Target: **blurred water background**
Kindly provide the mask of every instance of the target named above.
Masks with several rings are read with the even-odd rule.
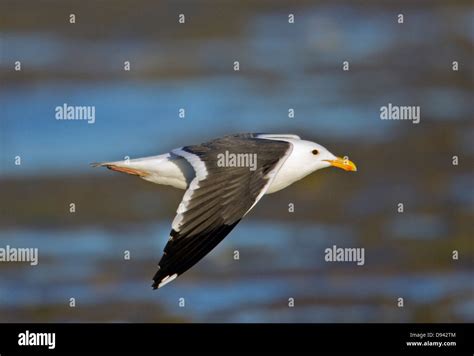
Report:
[[[0,321],[267,322],[474,322],[473,169],[473,79],[474,9],[470,1],[366,1],[362,2],[274,1],[1,1],[0,6],[0,160],[0,247],[39,247],[39,266],[17,263],[0,263]],[[326,146],[333,153],[350,156],[360,169],[355,175],[331,168],[314,174],[284,191],[265,197],[216,249],[178,280],[156,292],[149,286],[183,192],[151,184],[133,177],[89,167],[91,162],[159,154],[176,147],[238,132],[295,133]],[[421,106],[421,123],[379,120],[380,106],[390,104]],[[55,107],[63,104],[96,106],[96,123],[55,120]],[[365,247],[365,265],[324,262],[324,250],[331,247]],[[350,61],[350,71],[342,71],[342,61]],[[177,23],[180,12],[186,15],[186,24]],[[14,71],[14,61],[21,61],[22,71]],[[123,71],[124,61],[131,61],[131,71]],[[69,13],[76,14],[76,24],[69,24]],[[295,14],[295,24],[288,24],[288,13]],[[186,118],[178,118],[178,109],[185,108]],[[404,298],[405,307],[396,307],[398,297]],[[452,61],[459,61],[459,71],[452,71]],[[69,213],[69,203],[76,203],[76,213]],[[69,308],[70,297],[76,298],[76,308]],[[404,14],[404,24],[396,23],[399,13]],[[232,70],[235,61],[240,61],[240,72]],[[288,108],[295,109],[295,118],[288,118]],[[459,166],[452,165],[452,156],[459,156]],[[288,298],[295,298],[295,307],[288,308]],[[452,260],[453,250],[459,250],[459,260]],[[131,252],[131,260],[124,260],[124,250]],[[179,307],[178,298],[185,298],[186,307]],[[287,212],[290,202],[296,207],[294,213]],[[404,204],[404,213],[397,212],[399,202]],[[240,260],[234,260],[234,250],[240,251]],[[21,165],[15,165],[15,156],[21,156]]]

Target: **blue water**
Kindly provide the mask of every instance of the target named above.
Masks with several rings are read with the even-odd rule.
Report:
[[[402,26],[395,23],[393,13],[377,6],[368,11],[357,6],[332,5],[310,8],[297,15],[297,22],[289,27],[282,12],[258,13],[247,19],[238,38],[213,37],[175,41],[169,38],[159,41],[149,38],[66,38],[57,33],[1,32],[4,51],[0,69],[11,70],[11,63],[22,59],[23,71],[18,76],[28,76],[29,69],[49,74],[48,80],[12,82],[0,90],[2,108],[2,174],[13,175],[31,174],[88,173],[89,162],[162,153],[178,146],[197,143],[220,135],[238,132],[296,132],[324,144],[334,138],[373,141],[388,141],[401,130],[410,130],[410,124],[379,120],[379,107],[390,102],[422,106],[423,120],[457,121],[472,114],[471,93],[456,86],[455,76],[451,84],[416,80],[414,73],[423,78],[448,70],[453,58],[470,58],[463,48],[453,47],[453,40],[443,37],[444,33],[465,38],[472,45],[468,30],[474,14],[454,8],[458,21],[446,23],[441,14],[431,9],[407,11],[407,22]],[[72,105],[95,105],[96,124],[55,120],[55,107],[65,103]],[[132,72],[123,72],[123,60],[132,60]],[[241,61],[241,72],[232,72],[233,60]],[[345,72],[340,69],[344,60],[350,61],[352,70]],[[14,166],[13,159],[19,154],[22,158],[22,166]],[[296,115],[294,119],[288,119],[288,108],[294,108]],[[179,119],[179,108],[186,108],[186,118]],[[432,48],[439,48],[441,42],[444,49],[431,54]],[[159,72],[155,80],[150,73]]]
[[[389,254],[389,250],[366,248],[366,262],[364,267],[356,267],[350,263],[336,266],[324,261],[324,250],[334,244],[340,246],[361,246],[351,236],[349,227],[312,224],[271,224],[250,220],[242,224],[202,262],[175,282],[172,288],[164,288],[154,292],[148,286],[167,236],[166,224],[127,226],[127,233],[100,229],[62,230],[12,230],[2,233],[1,241],[14,247],[39,246],[39,264],[35,267],[18,263],[18,267],[2,270],[0,287],[1,305],[18,308],[39,305],[62,305],[73,296],[81,306],[102,304],[108,301],[133,303],[156,302],[165,307],[170,314],[201,321],[257,322],[296,321],[374,321],[378,320],[405,321],[412,319],[413,306],[434,305],[453,295],[473,295],[472,275],[469,271],[387,274],[383,269],[399,265],[396,261],[377,259],[377,255]],[[391,310],[387,315],[385,300],[395,300],[397,296],[403,296],[411,306],[408,315]],[[468,299],[460,298],[449,308],[465,309],[462,320],[474,320]],[[288,297],[297,300],[295,309],[287,307]],[[338,307],[336,301],[350,301],[351,307]],[[123,260],[124,250],[131,251],[131,260]],[[185,298],[186,306],[182,309],[178,304],[179,298]],[[234,260],[232,253],[239,250],[240,260]]]

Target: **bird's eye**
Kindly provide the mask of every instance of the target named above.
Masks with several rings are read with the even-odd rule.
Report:
[[[313,155],[316,155],[320,152],[316,149],[315,149],[312,151]]]

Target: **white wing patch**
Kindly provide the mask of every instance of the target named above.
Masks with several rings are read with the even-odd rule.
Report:
[[[274,140],[283,139],[290,139],[301,140],[301,139],[298,135],[290,134],[259,134],[255,137],[259,138],[268,139],[276,139]]]
[[[175,279],[177,278],[178,274],[174,273],[176,274],[171,275],[171,276],[169,275],[162,279],[158,286],[158,288],[160,288],[167,284],[171,282]]]
[[[177,210],[177,214],[172,223],[172,228],[179,233],[179,229],[182,224],[183,214],[187,209],[189,202],[192,198],[193,192],[199,188],[199,181],[204,180],[208,175],[207,169],[204,162],[202,162],[198,156],[183,150],[182,147],[177,149],[172,150],[173,153],[186,159],[191,165],[195,171],[196,175],[191,182],[182,199],[179,205]]]

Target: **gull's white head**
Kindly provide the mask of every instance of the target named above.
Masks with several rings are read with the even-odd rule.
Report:
[[[298,155],[303,158],[304,156],[304,162],[308,164],[307,168],[314,172],[314,171],[332,166],[348,171],[357,171],[356,165],[352,161],[351,162],[347,156],[341,157],[336,156],[329,151],[323,146],[313,142],[301,140],[298,146]]]
[[[356,165],[346,157],[342,158],[334,155],[324,147],[316,143],[299,139],[291,139],[284,140],[293,144],[293,151],[277,174],[274,180],[268,189],[267,193],[272,193],[281,190],[295,182],[318,170],[332,166],[348,171],[357,171]]]

